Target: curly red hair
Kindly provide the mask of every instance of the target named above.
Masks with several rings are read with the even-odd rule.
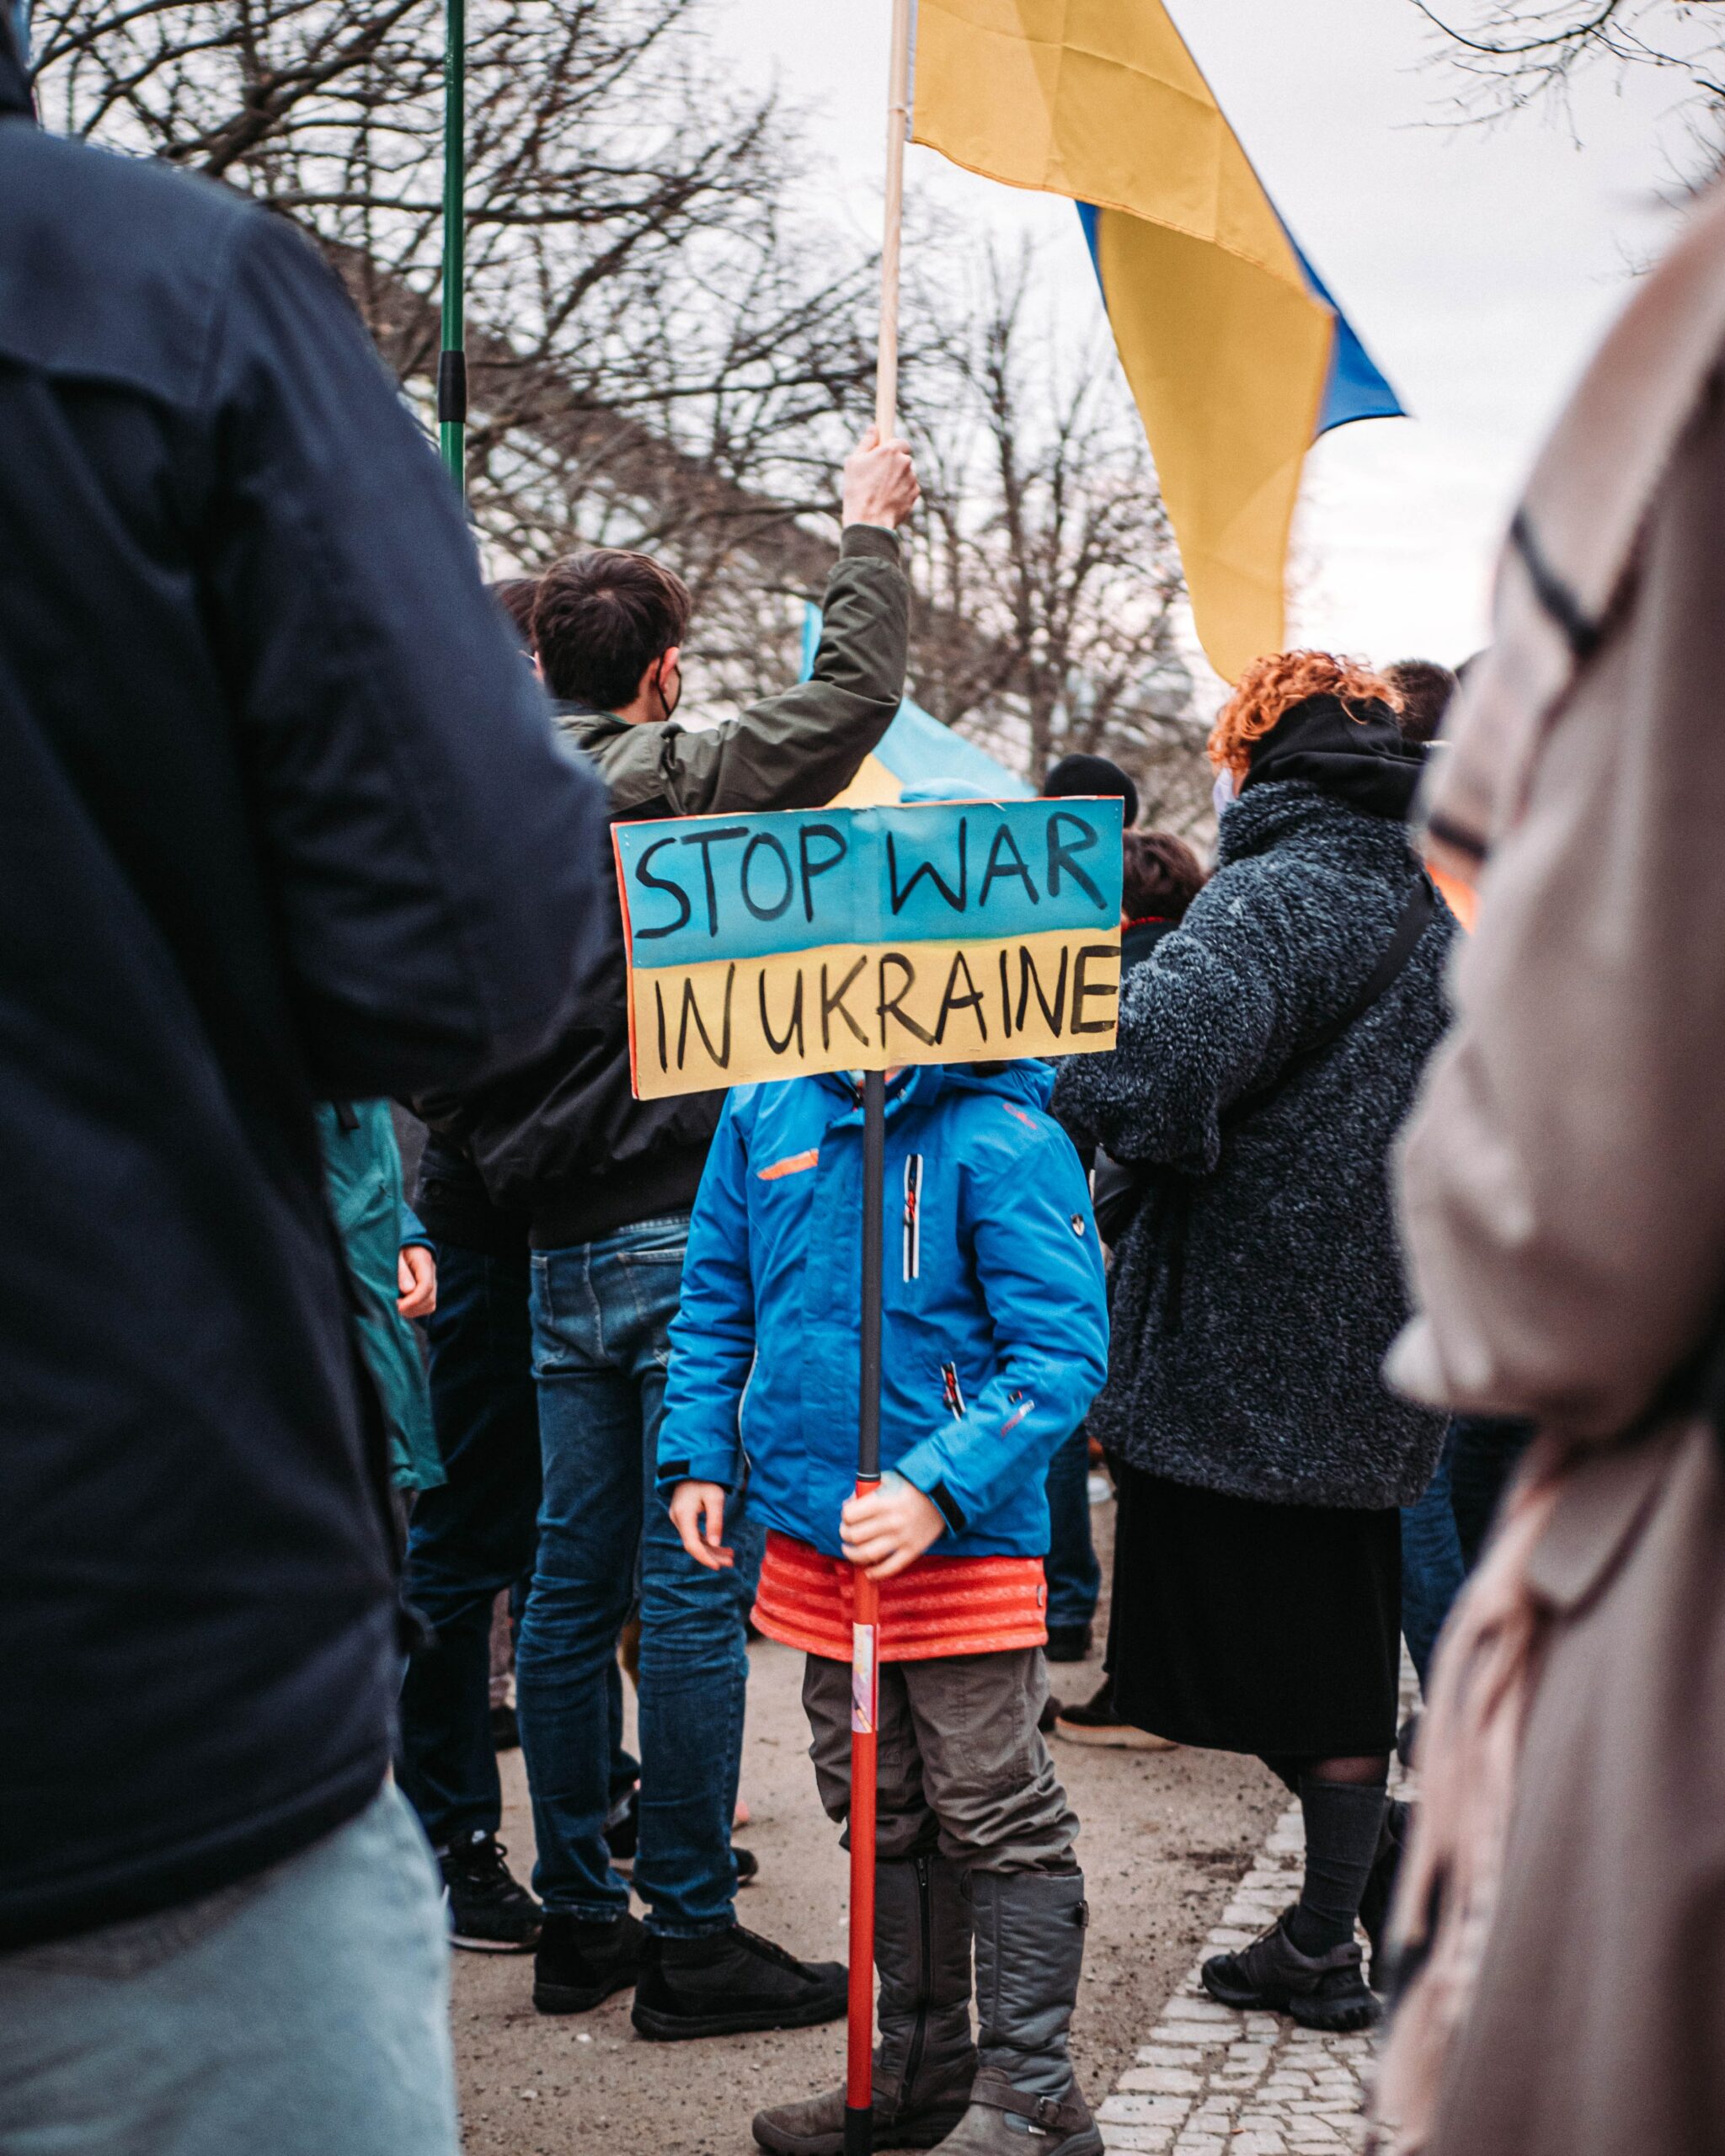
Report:
[[[1231,769],[1239,781],[1249,768],[1251,744],[1270,730],[1290,708],[1310,697],[1328,693],[1348,705],[1377,699],[1396,710],[1399,702],[1391,684],[1361,662],[1321,651],[1300,649],[1265,655],[1249,665],[1216,718],[1208,741],[1208,753],[1214,767]]]

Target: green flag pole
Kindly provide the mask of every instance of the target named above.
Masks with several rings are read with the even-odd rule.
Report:
[[[441,456],[454,483],[465,497],[467,395],[464,330],[463,287],[465,257],[465,0],[446,0],[441,344],[437,375],[437,413]]]

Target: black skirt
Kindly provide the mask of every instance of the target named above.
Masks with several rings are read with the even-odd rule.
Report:
[[[1115,1708],[1130,1723],[1184,1745],[1295,1759],[1372,1755],[1393,1748],[1398,1706],[1401,1561],[1398,1513],[1279,1504],[1212,1493],[1117,1464],[1118,1508],[1108,1662]]]

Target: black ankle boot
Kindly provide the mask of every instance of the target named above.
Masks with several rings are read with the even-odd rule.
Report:
[[[843,2018],[846,2006],[846,1971],[841,1962],[805,1963],[771,1942],[735,1924],[720,1931],[689,1940],[648,1935],[645,1958],[631,2018],[643,2037],[663,2041],[814,2025]]]
[[[541,2013],[560,2014],[588,2011],[614,1993],[637,1983],[647,1937],[641,1923],[626,1912],[612,1921],[590,1921],[567,1913],[546,1913],[536,1955],[533,2004]]]

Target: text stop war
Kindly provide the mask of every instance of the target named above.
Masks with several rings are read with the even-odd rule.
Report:
[[[1118,1009],[1120,804],[1116,800],[919,804],[907,808],[782,812],[617,825],[615,837],[629,962],[634,1090],[644,1097],[841,1069],[1084,1053],[1113,1045]]]

